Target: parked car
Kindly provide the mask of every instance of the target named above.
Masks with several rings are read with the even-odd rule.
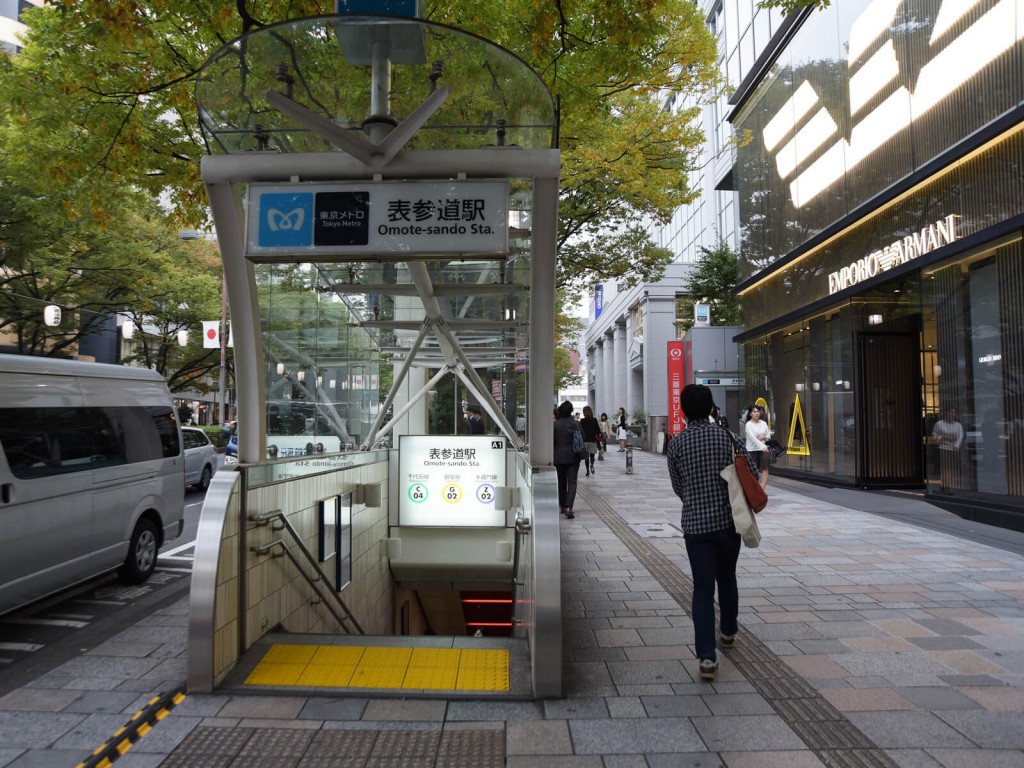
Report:
[[[237,436],[237,432],[235,429],[231,429],[230,433],[227,440],[225,450],[225,457],[237,460],[238,447]]]
[[[217,465],[217,456],[216,449],[202,430],[193,428],[182,428],[185,460],[185,485],[194,487],[201,491],[205,491],[209,486]]]
[[[181,535],[184,522],[183,448],[178,420],[167,385],[158,373],[145,369],[3,353],[0,358],[0,527],[0,615],[115,568],[127,583],[136,584],[146,580],[154,570],[161,545]]]

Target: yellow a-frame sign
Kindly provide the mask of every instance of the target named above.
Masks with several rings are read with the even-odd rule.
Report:
[[[798,393],[797,392],[794,407],[787,445],[787,453],[797,455],[810,455],[809,444],[807,437],[806,426]],[[796,432],[798,421],[800,428],[801,444],[797,446],[794,445],[794,439]]]

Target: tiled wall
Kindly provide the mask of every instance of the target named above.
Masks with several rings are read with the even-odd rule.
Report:
[[[236,662],[241,620],[245,622],[248,646],[279,624],[292,633],[338,633],[342,631],[326,607],[309,602],[316,595],[288,558],[256,554],[250,550],[280,538],[289,541],[289,533],[246,522],[244,565],[246,577],[246,616],[237,616],[240,533],[237,523],[243,511],[235,492],[222,539],[213,645],[215,685],[220,683]],[[357,484],[380,484],[383,498],[379,509],[352,504],[352,581],[339,594],[367,635],[388,635],[392,633],[393,590],[387,560],[381,553],[380,541],[388,536],[388,462],[278,482],[249,490],[246,514],[250,517],[279,510],[285,511],[291,524],[315,558],[318,551],[319,501],[339,494],[354,493]]]

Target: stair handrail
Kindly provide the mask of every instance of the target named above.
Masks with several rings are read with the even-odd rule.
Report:
[[[302,541],[297,532],[281,510],[274,510],[270,512],[249,515],[249,521],[259,528],[271,525],[275,519],[280,521],[280,525],[273,525],[271,530],[275,532],[285,530],[292,536],[294,546],[301,552],[306,562],[316,573],[315,578],[305,570],[287,542],[280,537],[266,544],[250,547],[250,551],[258,555],[265,555],[269,553],[274,557],[287,556],[325,607],[334,617],[340,626],[349,634],[366,634],[363,630],[344,601],[336,590],[328,588],[327,592],[341,610],[341,615],[325,596],[319,584],[329,585],[331,580]],[[280,554],[272,553],[273,548],[281,547]],[[347,622],[352,624],[356,631],[353,633]]]

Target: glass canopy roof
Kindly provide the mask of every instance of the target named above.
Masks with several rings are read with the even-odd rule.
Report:
[[[387,386],[381,364],[392,363],[396,384],[403,367],[455,373],[466,387],[466,395],[511,423],[524,403],[513,394],[529,376],[528,334],[533,243],[533,178],[514,159],[516,151],[557,147],[557,114],[548,88],[530,67],[507,51],[479,37],[431,22],[376,16],[326,16],[291,21],[256,30],[222,48],[202,69],[195,89],[201,124],[211,154],[252,154],[249,168],[264,167],[261,160],[288,153],[348,153],[364,162],[373,161],[376,178],[398,178],[376,152],[392,138],[396,153],[430,150],[474,150],[501,155],[507,187],[506,253],[486,255],[405,252],[398,256],[328,254],[296,249],[263,261],[250,253],[258,296],[268,440],[285,449],[284,433],[297,433],[316,445],[324,435],[340,437],[342,446],[359,446],[375,439]],[[452,166],[447,179],[465,178],[466,169]],[[263,172],[252,172],[249,179],[272,179]],[[499,391],[512,394],[490,400]]]
[[[289,21],[255,30],[224,47],[209,60],[200,73],[195,91],[202,129],[211,153],[237,153],[256,150],[287,152],[342,151],[271,106],[266,97],[267,90],[282,93],[344,129],[359,133],[369,118],[395,122],[405,120],[437,87],[448,87],[450,95],[406,145],[407,150],[468,149],[500,144],[531,148],[554,148],[557,141],[557,116],[548,88],[531,68],[508,51],[468,33],[427,21],[375,16],[341,16],[333,15]],[[390,74],[389,115],[374,115],[372,60],[375,42],[388,45]]]

